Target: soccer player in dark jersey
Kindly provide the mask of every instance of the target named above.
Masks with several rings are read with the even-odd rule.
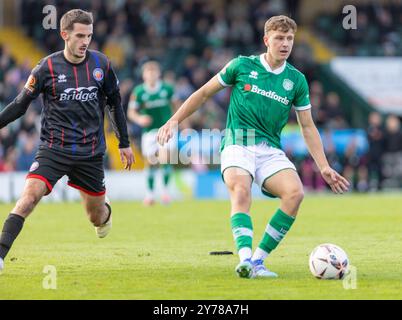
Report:
[[[22,195],[4,224],[0,239],[0,272],[3,268],[4,259],[22,228],[25,220],[34,209],[42,197],[50,193],[56,182],[66,174],[69,179],[68,184],[80,191],[87,214],[95,229],[98,236],[103,239],[111,229],[111,207],[105,195],[103,160],[106,147],[104,133],[104,120],[105,106],[109,111],[112,124],[119,139],[119,148],[121,159],[126,169],[130,170],[134,160],[128,137],[126,120],[121,103],[118,81],[108,58],[100,52],[88,49],[93,32],[93,21],[92,14],[79,9],[74,9],[62,16],[60,23],[62,37],[65,43],[65,48],[42,59],[32,72],[23,90],[0,114],[0,129],[23,115],[32,101],[42,93],[43,105],[41,124],[40,145],[35,160],[30,169]]]

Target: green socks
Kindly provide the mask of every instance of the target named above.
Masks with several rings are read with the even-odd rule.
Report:
[[[157,169],[158,168],[154,166],[150,166],[148,170],[147,181],[147,190],[149,194],[153,194],[155,189],[155,184]],[[164,165],[162,165],[161,170],[162,168],[163,182],[163,187],[166,192],[172,173],[172,166],[167,164]]]
[[[163,181],[165,188],[169,183],[172,172],[172,166],[168,164],[164,164],[163,166],[162,164],[163,174]]]
[[[231,218],[231,225],[233,236],[235,241],[239,256],[240,260],[243,261],[251,258],[252,250],[253,229],[251,217],[245,213],[235,213]]]
[[[253,256],[253,260],[263,260],[267,257],[269,253],[275,249],[286,234],[290,229],[295,220],[295,218],[286,214],[282,210],[278,209],[277,211],[271,219],[265,230],[264,235],[260,243]]]
[[[155,172],[156,170],[152,167],[150,167],[148,171],[147,183],[148,191],[151,193],[153,193],[155,181]]]

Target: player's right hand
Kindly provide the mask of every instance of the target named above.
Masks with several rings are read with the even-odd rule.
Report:
[[[346,179],[333,169],[331,167],[327,166],[321,170],[321,174],[323,178],[328,184],[331,188],[334,193],[341,194],[347,191],[348,191],[350,184]]]
[[[157,138],[158,143],[163,146],[164,144],[168,142],[171,137],[172,139],[173,134],[173,130],[177,127],[177,123],[175,123],[169,120],[169,121],[164,124],[158,131]]]
[[[138,119],[138,123],[141,127],[145,127],[145,128],[150,126],[151,125],[153,121],[151,117],[148,115],[141,115]]]
[[[120,155],[121,160],[123,165],[124,165],[124,169],[129,170],[131,170],[131,167],[134,162],[135,164],[135,159],[131,147],[127,147],[129,148],[123,148],[119,149]]]

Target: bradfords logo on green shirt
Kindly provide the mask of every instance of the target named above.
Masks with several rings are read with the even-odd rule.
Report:
[[[277,148],[281,148],[280,138],[282,130],[288,121],[290,111],[293,106],[298,111],[303,111],[311,108],[307,81],[302,73],[286,62],[279,68],[272,70],[265,59],[265,54],[257,56],[239,56],[228,63],[218,75],[218,81],[224,86],[232,86],[232,91],[228,111],[225,136],[222,142],[222,148],[230,144],[249,145],[265,142]],[[249,133],[254,133],[251,139]]]
[[[259,88],[257,85],[254,85],[246,84],[244,88],[246,92],[247,91],[250,91],[266,97],[270,99],[272,99],[282,103],[286,105],[288,105],[290,101],[286,98],[288,97],[283,97],[279,96],[276,92],[271,90],[267,91],[264,90]]]

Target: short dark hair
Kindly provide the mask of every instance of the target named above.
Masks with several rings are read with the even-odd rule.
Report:
[[[91,12],[89,12],[79,9],[73,9],[64,14],[61,19],[60,22],[61,31],[69,31],[73,30],[74,24],[75,23],[79,23],[87,25],[89,25],[93,24],[93,16]]]
[[[143,72],[145,69],[152,68],[156,68],[160,70],[158,71],[161,71],[161,67],[159,63],[155,60],[150,60],[146,62],[142,65],[141,69],[142,69]]]

